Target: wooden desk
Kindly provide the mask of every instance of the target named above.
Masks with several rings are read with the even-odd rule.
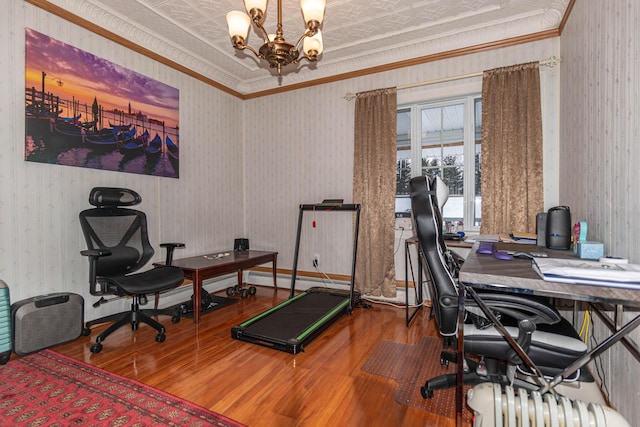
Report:
[[[489,289],[590,302],[615,304],[619,307],[626,306],[640,306],[640,290],[635,290],[612,287],[558,283],[543,280],[531,267],[531,261],[526,259],[500,260],[490,255],[476,253],[477,243],[460,270],[459,279],[464,286],[460,286],[459,293],[458,364],[456,395],[457,412],[461,413],[462,403],[462,377],[463,373],[462,358],[464,353],[463,320],[465,290],[473,298],[494,322],[496,327],[519,353],[524,353],[512,337],[502,331],[500,322],[485,310],[484,304],[475,292],[475,289]],[[621,326],[612,328],[613,334],[567,368],[550,381],[540,379],[542,393],[549,391],[565,378],[605,351],[620,340],[637,359],[639,354],[636,346],[624,336],[640,325],[640,314]],[[527,245],[498,243],[497,250],[521,250],[533,252],[546,251],[550,257],[561,258],[576,258],[573,252],[553,250]],[[523,358],[531,368],[537,369],[525,353]],[[461,422],[459,416],[456,422]]]
[[[519,293],[533,294],[550,297],[591,302],[604,302],[629,306],[640,306],[640,290],[635,290],[611,287],[571,284],[545,281],[532,269],[530,260],[516,259],[510,261],[500,260],[488,255],[477,254],[475,245],[469,256],[465,261],[459,275],[460,281],[477,289],[496,289]],[[509,243],[497,243],[498,250],[545,252],[551,257],[578,259],[572,251],[554,250],[535,246]]]
[[[203,280],[238,271],[238,285],[242,286],[242,270],[269,262],[272,262],[273,280],[274,286],[277,291],[277,252],[251,250],[246,251],[227,251],[213,252],[209,254],[174,260],[171,265],[181,268],[186,279],[190,279],[193,283],[194,307],[194,322],[199,323],[200,319],[201,293]],[[217,258],[220,253],[227,253],[230,255]],[[153,266],[164,266],[164,263],[158,263]]]

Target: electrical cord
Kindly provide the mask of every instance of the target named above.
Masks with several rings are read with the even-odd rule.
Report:
[[[579,334],[580,337],[582,338],[584,343],[586,344],[588,343],[589,331],[589,327],[591,319],[589,308],[587,307],[584,314],[583,320]]]
[[[327,281],[334,286],[345,286],[347,285],[337,284],[323,271],[319,269],[318,265],[314,261],[314,268],[317,273],[321,275],[320,278],[324,287],[328,289]],[[386,305],[403,309],[407,306],[404,304],[399,304],[389,301],[384,301],[369,297],[361,297],[361,301],[362,300],[372,303]],[[425,301],[422,303],[422,307],[431,308],[431,304]],[[408,308],[416,308],[421,305],[415,304],[410,304]]]
[[[314,268],[317,273],[321,275],[320,279],[321,279],[323,286],[327,288],[329,287],[325,281],[325,278],[331,285],[336,286],[346,286],[342,284],[336,284],[324,271],[320,270],[316,261],[314,259],[313,266]]]
[[[593,360],[593,364],[596,368],[596,372],[600,381],[600,384],[603,389],[607,403],[610,398],[608,387],[605,381],[605,376],[601,358],[598,356]],[[599,344],[595,337],[595,336],[592,331],[591,335],[591,340],[594,347],[595,347]],[[595,327],[593,319],[590,315],[589,320],[592,330],[593,331]]]
[[[389,301],[379,300],[374,298],[368,297],[362,297],[361,299],[365,300],[365,301],[377,304],[392,306],[392,307],[397,308],[403,309],[408,306],[404,304],[400,304]],[[425,301],[424,303],[423,301],[422,307],[429,308],[431,308],[431,305]],[[412,308],[416,308],[421,306],[417,304],[416,304],[411,304],[407,307]]]

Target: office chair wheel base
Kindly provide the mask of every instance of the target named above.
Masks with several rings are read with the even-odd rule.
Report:
[[[81,333],[82,336],[89,336],[91,333],[91,329],[88,327],[84,327]]]
[[[434,391],[426,388],[424,385],[422,388],[421,386],[421,394],[424,399],[433,398],[434,394]]]
[[[98,353],[102,350],[102,346],[101,343],[95,342],[90,348],[90,352],[93,353]]]
[[[166,335],[162,333],[158,333],[155,338],[157,342],[164,342],[166,338]]]

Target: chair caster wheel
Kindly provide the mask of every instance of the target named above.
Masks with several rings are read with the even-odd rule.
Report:
[[[233,295],[235,292],[233,287],[228,287],[226,290],[226,295],[229,296]]]
[[[157,334],[155,339],[156,339],[157,342],[164,342],[166,338],[166,335],[162,333],[158,333],[160,334]]]
[[[448,360],[444,358],[440,358],[440,364],[444,366],[448,366],[449,364],[449,360]]]
[[[250,295],[255,295],[257,291],[255,286],[250,286],[248,289],[249,296]]]
[[[424,399],[433,398],[434,394],[434,391],[432,390],[427,389],[424,385],[422,388],[421,386],[421,394]]]
[[[247,298],[249,294],[248,290],[246,289],[242,289],[240,292],[240,296],[243,298]]]
[[[91,333],[91,329],[87,327],[86,327],[82,329],[81,335],[84,336],[89,336]]]
[[[171,320],[172,320],[172,323],[179,323],[181,319],[181,316],[180,315],[176,315],[174,316],[173,316]]]
[[[93,353],[98,353],[102,350],[102,346],[101,343],[94,343],[90,348],[90,352]]]

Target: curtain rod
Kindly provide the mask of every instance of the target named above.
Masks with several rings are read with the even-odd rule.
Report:
[[[396,86],[397,90],[407,89],[421,86],[425,86],[440,83],[469,78],[482,76],[484,72],[476,72],[467,74],[448,77],[426,81]],[[553,56],[552,55],[549,59],[539,61],[539,66],[544,66],[553,67],[557,65],[561,62],[560,58]],[[351,100],[356,98],[356,94],[352,93],[347,93],[344,97],[345,100]]]

